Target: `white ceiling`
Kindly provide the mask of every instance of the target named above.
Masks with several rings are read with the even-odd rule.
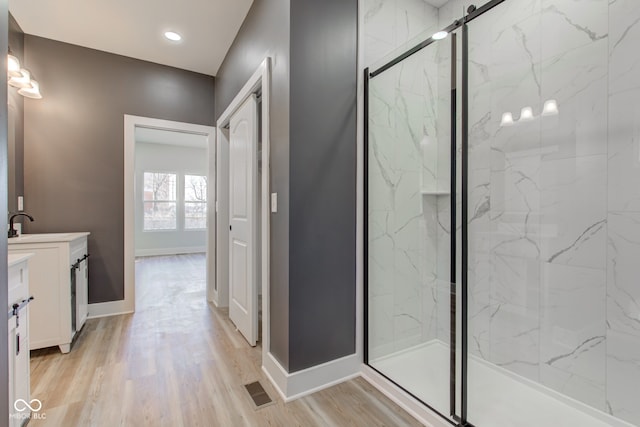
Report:
[[[207,138],[203,135],[194,134],[183,132],[139,127],[135,127],[135,143],[150,143],[159,144],[200,148],[207,148]]]
[[[216,74],[251,5],[253,0],[9,0],[9,8],[25,33],[95,49],[211,75]],[[169,30],[177,32],[184,37],[181,42],[170,42],[164,38],[163,33]]]

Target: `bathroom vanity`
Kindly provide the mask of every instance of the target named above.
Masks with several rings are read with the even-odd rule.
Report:
[[[31,350],[58,345],[63,353],[69,353],[75,333],[83,327],[88,315],[88,255],[87,240],[88,232],[71,233],[26,234],[8,240],[9,254],[34,254],[29,262],[30,282],[30,290],[35,299],[31,304],[29,313]]]
[[[10,417],[9,422],[9,427],[17,427],[23,424],[24,419],[15,407],[14,402],[19,399],[29,402],[30,396],[29,313],[31,302],[29,284],[28,261],[33,255],[29,253],[23,254],[9,254],[8,259],[8,306],[9,321],[8,328],[8,361],[9,373],[8,384]]]

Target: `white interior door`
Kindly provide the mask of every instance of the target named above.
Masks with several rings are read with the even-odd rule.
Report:
[[[229,317],[252,347],[256,345],[258,330],[258,289],[255,263],[257,254],[256,235],[256,228],[257,162],[257,144],[258,138],[257,105],[256,97],[252,94],[230,119],[229,169],[230,184],[229,201],[229,220],[230,224],[229,239]]]

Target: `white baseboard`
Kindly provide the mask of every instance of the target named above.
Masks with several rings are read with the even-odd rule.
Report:
[[[288,402],[316,392],[359,376],[361,363],[360,358],[357,354],[346,356],[329,362],[292,373],[288,373],[270,352],[263,359],[263,370],[278,391],[284,401]]]
[[[287,376],[289,375],[286,371],[270,352],[263,354],[262,369],[265,373],[280,395],[283,401],[287,401],[286,391],[287,387]]]
[[[118,300],[109,302],[89,304],[88,307],[88,319],[98,318],[133,313],[133,310],[129,307],[125,300]]]
[[[427,427],[451,427],[451,424],[446,421],[436,413],[432,411],[427,407],[378,373],[366,364],[361,364],[361,376],[387,397],[398,405],[417,420]]]
[[[159,256],[170,255],[189,254],[196,253],[206,253],[206,247],[179,247],[175,248],[164,248],[142,249],[135,249],[135,257]]]

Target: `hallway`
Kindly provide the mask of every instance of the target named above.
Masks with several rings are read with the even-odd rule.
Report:
[[[136,262],[137,310],[135,314],[89,320],[70,353],[64,356],[56,348],[34,351],[31,358],[32,386],[31,397],[42,400],[44,420],[32,419],[30,426],[218,426],[414,426],[419,424],[360,377],[284,405],[260,367],[261,347],[250,348],[228,319],[225,310],[217,309],[205,301],[204,254],[143,258]],[[242,385],[260,380],[275,404],[256,410]]]

